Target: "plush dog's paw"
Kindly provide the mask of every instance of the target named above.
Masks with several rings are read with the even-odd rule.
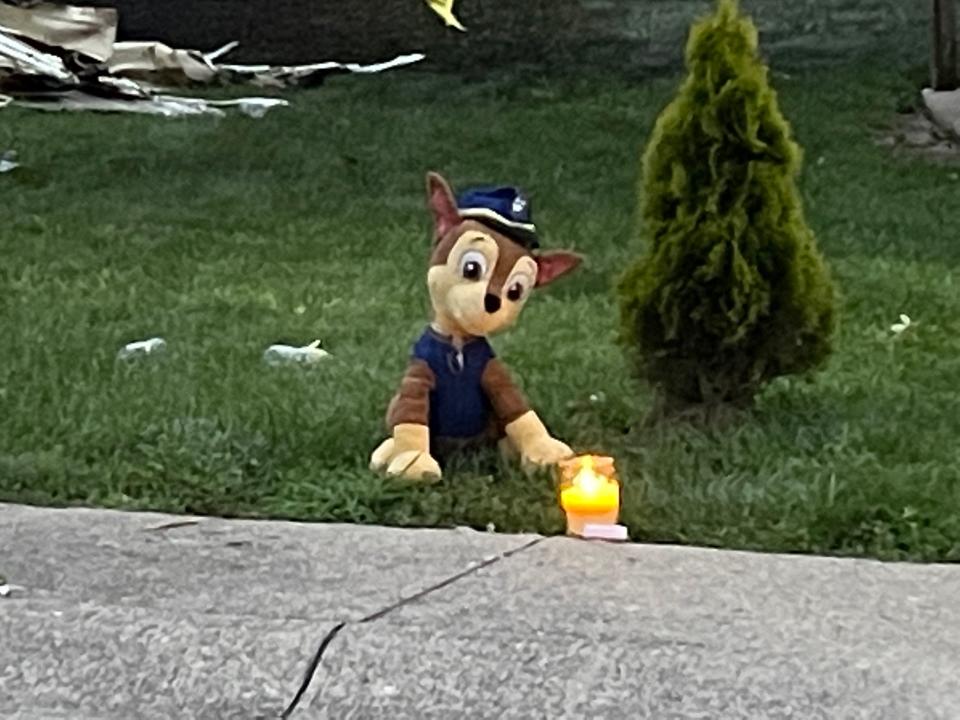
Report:
[[[373,452],[370,462],[370,469],[376,472],[386,472],[387,475],[413,481],[422,481],[439,480],[441,476],[441,470],[436,460],[428,453],[422,451],[398,448],[396,441],[392,438],[388,438]]]
[[[392,458],[386,470],[387,475],[412,481],[425,482],[435,482],[441,479],[441,469],[437,461],[428,453],[413,450],[398,453]]]
[[[528,411],[506,426],[505,430],[507,438],[519,451],[522,466],[528,470],[550,466],[568,458],[573,457],[574,453],[569,446],[551,436],[535,412]]]
[[[414,424],[398,424],[393,429],[393,436],[384,441],[371,455],[370,466],[373,471],[386,471],[387,475],[413,481],[425,481],[440,480],[441,470],[439,465],[429,452],[429,430],[426,425]]]
[[[386,469],[395,453],[395,442],[392,437],[387,439],[377,447],[377,449],[372,453],[370,461],[370,469],[376,472],[380,472]]]
[[[521,460],[523,465],[532,468],[537,468],[555,465],[563,460],[573,457],[574,453],[571,448],[564,443],[548,435],[544,436],[526,444],[521,450]]]

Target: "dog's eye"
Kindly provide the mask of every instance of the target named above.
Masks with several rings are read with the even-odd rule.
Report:
[[[476,251],[472,251],[464,254],[460,263],[461,273],[462,277],[468,280],[479,280],[486,275],[487,267],[486,257],[481,253]]]
[[[506,294],[507,298],[512,302],[518,302],[526,295],[532,283],[526,275],[520,275],[511,279]]]

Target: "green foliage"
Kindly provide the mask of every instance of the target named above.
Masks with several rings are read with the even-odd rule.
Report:
[[[781,112],[757,51],[757,32],[752,22],[740,14],[735,0],[722,0],[716,13],[693,26],[687,50],[688,75],[677,96],[658,118],[643,160],[642,234],[646,253],[627,270],[619,285],[623,342],[635,351],[639,374],[652,382],[669,405],[741,403],[751,400],[763,383],[778,376],[806,371],[819,365],[828,355],[835,321],[833,289],[826,268],[805,220],[796,181],[802,155]]]
[[[22,167],[0,175],[4,220],[0,239],[0,502],[97,505],[131,509],[413,526],[456,526],[554,534],[565,529],[551,477],[528,478],[514,466],[499,466],[496,453],[461,460],[437,486],[411,487],[369,473],[367,455],[383,437],[383,413],[426,318],[423,170],[434,166],[465,182],[507,179],[531,188],[548,247],[574,246],[588,257],[583,269],[532,299],[516,328],[494,341],[546,423],[576,449],[613,455],[623,482],[623,519],[633,540],[917,560],[960,561],[960,271],[960,245],[944,228],[960,214],[957,169],[888,153],[865,128],[888,123],[896,91],[889,64],[847,64],[793,75],[782,88],[781,101],[813,156],[803,179],[810,217],[845,293],[836,355],[814,382],[782,377],[761,391],[749,420],[721,430],[679,422],[628,430],[652,394],[628,378],[626,359],[615,344],[617,308],[605,280],[631,260],[629,206],[637,167],[624,156],[641,142],[676,88],[669,79],[627,84],[614,78],[543,83],[527,74],[479,84],[413,72],[338,78],[291,96],[292,107],[257,120],[240,117],[170,121],[146,116],[39,113],[13,107],[0,112],[0,146],[18,149]],[[315,367],[269,368],[260,357],[272,341],[306,343],[319,337],[334,357]],[[114,361],[120,345],[156,334],[168,339],[168,353],[129,364]],[[915,321],[895,338],[888,328],[902,311]],[[470,108],[468,123],[450,107]]]

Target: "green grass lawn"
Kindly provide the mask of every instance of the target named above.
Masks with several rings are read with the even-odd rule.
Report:
[[[383,414],[429,309],[424,285],[428,223],[422,195],[425,170],[441,169],[457,184],[492,181],[516,182],[529,188],[549,246],[572,246],[589,257],[582,272],[530,301],[518,327],[495,342],[549,425],[576,448],[614,454],[624,479],[624,520],[635,540],[930,560],[960,560],[960,310],[958,170],[892,154],[874,143],[875,132],[889,122],[904,82],[895,68],[875,64],[774,77],[784,110],[807,154],[802,186],[809,218],[842,292],[841,327],[834,356],[823,373],[772,383],[743,424],[712,432],[679,423],[644,429],[640,421],[653,402],[647,389],[629,379],[623,355],[615,344],[614,276],[639,249],[633,231],[639,153],[656,116],[671,95],[677,79],[540,82],[502,80],[473,85],[409,72],[334,81],[314,91],[292,95],[293,107],[263,118],[169,120],[128,116],[50,115],[8,109],[0,113],[0,148],[17,148],[24,167],[0,177],[0,318],[0,500],[420,526],[462,524],[508,531],[563,532],[563,522],[549,478],[530,479],[488,457],[455,466],[437,487],[411,488],[374,476],[366,468],[369,453],[383,437]],[[303,344],[320,337],[335,359],[311,370],[265,367],[261,352],[275,340]],[[155,363],[117,364],[115,354],[124,343],[156,335],[166,337],[170,351]],[[889,327],[903,311],[916,323],[895,341]]]

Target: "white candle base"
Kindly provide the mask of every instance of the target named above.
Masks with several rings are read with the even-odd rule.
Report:
[[[584,529],[589,525],[612,525],[616,524],[619,514],[619,508],[614,508],[608,511],[602,512],[581,513],[573,511],[566,511],[567,521],[567,528],[568,534],[584,537]]]
[[[628,534],[626,526],[615,524],[586,524],[583,529],[582,537],[586,539],[596,539],[612,541],[624,541],[628,540]]]

